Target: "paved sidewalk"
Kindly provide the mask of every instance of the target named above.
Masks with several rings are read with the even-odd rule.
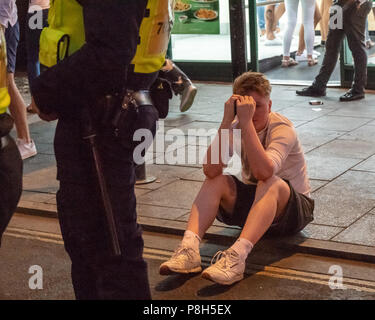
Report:
[[[316,202],[315,220],[304,229],[299,235],[288,238],[264,240],[279,246],[289,246],[298,251],[323,254],[375,262],[375,145],[374,141],[375,129],[375,92],[368,92],[365,100],[349,103],[338,103],[338,97],[346,91],[342,89],[329,89],[323,106],[312,106],[308,104],[309,98],[295,96],[296,87],[286,86],[274,86],[272,95],[273,103],[272,109],[286,116],[294,122],[305,152],[313,191],[312,195]],[[158,178],[154,183],[136,186],[139,221],[145,229],[182,234],[185,227],[191,205],[204,179],[200,164],[179,165],[159,164],[164,155],[156,150],[148,153],[147,175]],[[19,212],[56,215],[56,205],[55,194],[58,188],[53,148],[53,133],[56,124],[42,122],[33,114],[29,119],[32,137],[35,141],[38,149],[38,156],[24,161],[24,190],[19,206]],[[164,121],[165,131],[178,128],[186,134],[188,129],[205,129],[218,128],[222,117],[224,101],[231,95],[231,86],[227,84],[215,84],[197,83],[199,91],[194,105],[187,113],[178,112],[178,99],[174,97],[168,118]],[[165,143],[165,156],[170,158],[174,155],[172,149],[177,145],[180,151],[185,150],[187,155],[194,156],[196,150],[203,149],[199,144],[181,136],[176,141]],[[234,238],[240,233],[238,228],[225,226],[217,221],[208,233],[208,237],[216,240]],[[28,101],[27,88],[23,93]]]

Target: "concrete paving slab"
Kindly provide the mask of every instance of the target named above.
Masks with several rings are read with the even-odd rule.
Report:
[[[361,126],[366,124],[371,121],[371,118],[361,117],[351,117],[337,116],[325,115],[317,119],[311,121],[303,125],[304,128],[309,128],[312,132],[315,130],[327,130],[327,129],[335,131],[343,131],[348,132],[353,130]]]
[[[293,120],[293,124],[295,128],[297,128],[307,123],[308,123],[308,121],[302,120]]]
[[[179,127],[194,121],[197,120],[201,119],[201,116],[192,114],[190,113],[177,113],[169,112],[168,116],[164,121],[165,126],[170,127]]]
[[[152,164],[148,164],[146,167],[146,176],[153,176],[157,179],[155,182],[143,185],[137,185],[137,188],[142,189],[155,190],[159,189],[164,186],[178,180],[182,177],[186,176],[196,171],[196,169],[187,167],[177,166],[162,165]]]
[[[354,223],[346,229],[344,230],[331,240],[340,242],[360,244],[375,246],[375,236],[374,238],[375,230],[375,215],[371,214],[367,214]]]
[[[308,174],[310,179],[323,180],[332,180],[351,168],[360,163],[360,159],[336,157],[323,154],[313,154],[312,152],[305,154],[305,157],[308,169]]]
[[[188,145],[180,148],[175,148],[175,146],[171,146],[167,149],[165,154],[155,158],[155,163],[160,164],[166,164],[170,165],[197,168],[202,168],[203,160],[207,150],[207,146],[192,145]]]
[[[56,179],[57,170],[55,166],[53,167],[43,168],[24,174],[23,179],[23,189],[31,191],[49,193],[56,193],[58,189],[59,185],[58,181]]]
[[[302,120],[309,121],[322,117],[322,116],[331,112],[335,109],[331,108],[323,108],[320,106],[314,106],[308,105],[308,106],[304,103],[299,103],[291,107],[285,108],[279,111],[279,113],[285,116],[293,122],[295,121],[293,120]]]
[[[370,157],[353,168],[352,170],[356,170],[365,171],[375,172],[375,156],[372,156]]]
[[[55,121],[51,122],[40,122],[34,123],[29,126],[30,134],[37,145],[40,143],[53,144],[54,138],[54,134],[57,122],[58,121]]]
[[[213,132],[218,130],[220,126],[220,123],[211,122],[195,121],[188,124],[179,127],[178,129],[182,131],[185,135],[187,134],[195,136],[208,136],[212,135],[211,131]]]
[[[136,197],[138,197],[148,193],[152,191],[153,190],[147,189],[143,189],[136,187],[135,188],[135,193]]]
[[[29,158],[23,161],[24,167],[23,165],[24,171],[23,169],[24,174],[29,174],[34,172],[38,172],[39,170],[46,169],[52,169],[56,167],[56,163],[54,155],[39,154],[39,155]]]
[[[218,113],[206,115],[201,117],[202,118],[198,121],[211,122],[215,122],[219,124],[219,127],[223,118],[223,114],[222,112],[218,112]]]
[[[319,225],[313,223],[309,223],[302,232],[305,237],[308,238],[320,240],[329,240],[331,239],[345,229],[343,228],[329,226]]]
[[[354,171],[349,171],[328,184],[314,193],[313,197],[315,200],[314,223],[331,226],[342,227],[348,227],[357,220],[375,207],[375,174],[366,172]]]
[[[344,134],[343,132],[339,131],[334,131],[322,129],[318,130],[312,130],[304,125],[301,126],[297,127],[296,126],[296,130],[304,151],[306,153],[320,146],[336,139]]]
[[[315,192],[318,189],[329,183],[329,181],[325,180],[320,180],[310,179],[310,182],[311,192]]]
[[[330,113],[330,115],[335,116],[343,116],[358,117],[362,117],[375,118],[375,111],[373,106],[369,105],[369,101],[364,101],[362,102],[358,102],[354,105],[351,104],[350,106],[344,106]]]
[[[54,155],[54,147],[52,143],[43,143],[37,142],[35,141],[38,154]]]
[[[159,189],[138,198],[138,204],[147,204],[175,208],[186,209],[190,210],[192,204],[201,186],[201,182],[183,181],[182,180],[173,182]]]
[[[359,141],[367,141],[372,143],[374,142],[375,130],[375,126],[369,125],[364,125],[364,126],[345,134],[340,136],[338,139]]]
[[[338,139],[329,142],[319,147],[308,153],[309,156],[314,155],[323,155],[328,157],[331,156],[342,158],[359,159],[365,159],[369,157],[375,153],[375,145],[373,141],[351,140],[342,140]]]

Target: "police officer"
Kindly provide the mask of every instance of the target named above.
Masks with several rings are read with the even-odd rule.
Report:
[[[349,47],[352,53],[354,61],[354,78],[352,86],[350,90],[340,97],[340,101],[350,101],[363,99],[365,95],[364,91],[367,79],[367,55],[365,45],[365,27],[368,14],[371,10],[372,4],[372,0],[335,0],[332,7],[338,6],[343,9],[337,12],[338,16],[342,12],[342,26],[335,26],[335,29],[330,27],[326,44],[326,49],[323,62],[319,73],[311,86],[300,90],[296,91],[297,95],[304,96],[320,97],[326,95],[326,87],[330,77],[336,65],[342,41],[346,35]]]
[[[54,143],[57,166],[57,177],[60,182],[60,188],[57,194],[57,206],[61,229],[66,249],[72,261],[72,282],[77,299],[150,299],[146,262],[142,259],[143,241],[140,228],[136,220],[136,203],[134,191],[135,178],[133,152],[135,145],[132,139],[134,131],[139,128],[150,129],[154,134],[158,115],[156,109],[151,105],[147,92],[164,62],[164,58],[169,38],[170,0],[139,0],[135,1],[113,0],[77,0],[82,5],[85,41],[81,48],[45,72],[35,80],[32,89],[34,101],[33,106],[43,120],[58,119]],[[108,243],[108,232],[105,226],[104,211],[89,145],[82,138],[82,130],[85,125],[82,121],[82,110],[88,109],[98,131],[97,144],[112,206],[122,255],[116,258],[110,254]],[[124,125],[118,127],[115,135],[113,131],[113,121],[103,124],[103,106],[100,102],[106,97],[110,97],[111,107],[118,96],[130,96],[138,107],[127,112]],[[72,4],[75,0],[55,0],[50,10],[55,18],[62,14],[62,25],[64,20],[64,7]],[[60,9],[53,7],[60,1]],[[73,34],[70,42],[74,44],[75,39]]]
[[[2,26],[0,24],[0,247],[1,245],[1,238],[15,210],[22,191],[22,161],[17,147],[14,141],[9,134],[9,133],[13,126],[13,120],[6,111],[10,103],[10,100],[6,85],[6,51],[4,35]]]

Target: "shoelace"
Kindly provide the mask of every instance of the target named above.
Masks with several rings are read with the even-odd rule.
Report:
[[[239,256],[238,255],[235,251],[231,250],[228,250],[224,251],[219,251],[215,254],[211,260],[211,265],[218,263],[218,266],[222,266],[224,269],[228,269],[236,265],[235,261],[232,260],[232,258],[236,258],[235,259]]]
[[[181,256],[181,254],[187,255],[190,258],[188,259],[193,259],[193,256],[191,252],[189,251],[193,251],[193,249],[188,247],[178,247],[174,253],[172,257],[173,258],[175,258]]]

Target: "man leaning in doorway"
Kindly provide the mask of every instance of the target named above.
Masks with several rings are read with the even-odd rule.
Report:
[[[354,64],[354,78],[352,86],[350,90],[340,97],[340,101],[350,101],[363,99],[365,95],[364,91],[367,78],[367,56],[365,48],[365,27],[367,16],[372,6],[372,0],[334,0],[332,8],[332,12],[330,20],[330,27],[326,44],[326,49],[324,59],[319,73],[316,77],[312,85],[301,90],[296,91],[297,95],[304,96],[320,97],[326,95],[326,87],[332,73],[336,65],[342,41],[346,35],[348,44],[353,56]],[[342,16],[342,25],[340,22],[340,16]]]

